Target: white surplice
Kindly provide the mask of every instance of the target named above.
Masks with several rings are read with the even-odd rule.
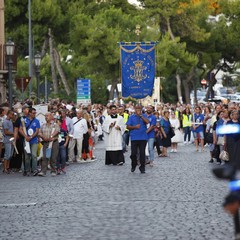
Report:
[[[104,139],[106,150],[107,151],[115,151],[122,150],[122,136],[125,131],[126,126],[124,122],[124,120],[122,116],[117,116],[117,118],[112,118],[111,116],[107,116],[104,121],[102,127],[104,134]],[[116,122],[114,127],[110,128],[110,124],[114,122]],[[120,130],[115,129],[118,125],[120,128]]]

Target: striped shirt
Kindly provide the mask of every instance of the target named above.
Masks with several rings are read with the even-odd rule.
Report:
[[[55,123],[51,123],[51,124],[44,123],[41,127],[39,133],[41,134],[46,138],[50,138],[53,132],[59,132],[60,130],[59,125]],[[58,137],[59,136],[55,136],[54,139],[56,140]]]

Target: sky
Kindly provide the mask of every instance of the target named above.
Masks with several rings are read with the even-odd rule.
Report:
[[[136,0],[128,0],[129,3],[134,4],[138,4],[138,1]]]

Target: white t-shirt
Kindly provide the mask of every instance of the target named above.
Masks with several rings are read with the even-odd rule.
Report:
[[[87,133],[88,129],[87,123],[86,119],[82,118],[80,121],[77,117],[75,117],[72,119],[73,125],[73,139],[79,139],[83,138],[83,134]]]

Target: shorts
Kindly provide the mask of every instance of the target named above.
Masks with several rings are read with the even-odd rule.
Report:
[[[13,149],[14,151],[12,143],[4,143],[5,151],[4,156],[4,160],[10,160],[13,154]]]
[[[200,132],[196,133],[198,132],[193,132],[193,136],[195,140],[196,139],[200,138],[202,141],[204,139],[204,135],[202,131]]]

